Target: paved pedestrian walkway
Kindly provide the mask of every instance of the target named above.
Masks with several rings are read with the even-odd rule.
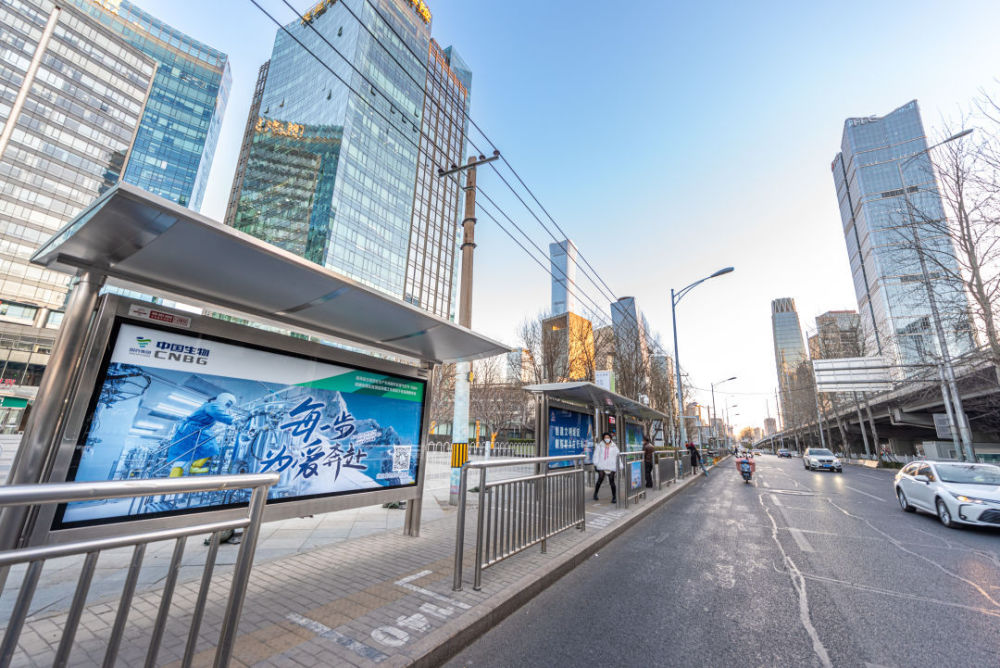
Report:
[[[536,546],[485,571],[481,592],[471,588],[475,517],[472,511],[466,535],[466,586],[461,592],[452,592],[455,527],[454,510],[447,506],[447,486],[439,476],[444,472],[430,466],[420,538],[402,536],[402,510],[395,519],[370,522],[370,534],[351,538],[352,528],[341,542],[323,544],[310,523],[272,531],[270,540],[290,540],[285,556],[255,559],[232,664],[237,666],[432,665],[439,663],[550,584],[651,509],[699,478],[688,478],[661,491],[650,490],[646,499],[626,510],[611,505],[605,489],[600,502],[587,501],[587,530],[570,529],[550,539],[546,555]],[[200,575],[200,564],[188,563],[189,577],[178,585],[158,661],[161,666],[180,666]],[[99,665],[116,610],[117,589],[85,610],[69,665]],[[14,665],[49,665],[62,632],[65,610],[46,609],[33,613],[26,624]],[[117,665],[142,663],[161,594],[154,586],[136,595]],[[210,665],[222,626],[228,581],[211,588],[194,665]],[[293,538],[273,538],[278,531],[297,532]]]

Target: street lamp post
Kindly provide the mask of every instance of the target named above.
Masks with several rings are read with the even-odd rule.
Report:
[[[710,383],[712,402],[712,430],[713,438],[718,442],[718,436],[716,427],[718,415],[717,415],[714,391],[714,387],[736,379],[735,376],[714,383]],[[728,449],[728,439],[727,437],[727,451]]]
[[[732,272],[734,267],[726,267],[677,291],[671,288],[671,300],[674,348],[675,353],[674,358],[677,385],[676,390],[678,405],[678,414],[683,415],[684,411],[683,396],[681,380],[681,369],[679,360],[676,315],[676,306],[685,295],[702,283],[710,279]],[[680,423],[681,446],[686,445],[687,436],[683,418]]]
[[[920,151],[901,161],[897,161],[896,164],[913,237],[914,246],[918,256],[922,280],[926,291],[940,351],[941,361],[939,367],[942,383],[942,396],[953,437],[957,434],[960,440],[963,458],[972,462],[976,460],[968,423],[965,417],[963,404],[957,388],[957,384],[950,354],[926,263],[926,259],[920,244],[919,232],[914,217],[913,208],[904,176],[903,166],[920,156],[928,153],[933,149],[973,133],[971,129],[967,129]]]

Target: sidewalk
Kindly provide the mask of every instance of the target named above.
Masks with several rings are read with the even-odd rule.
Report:
[[[466,535],[465,590],[451,591],[455,534],[454,511],[445,505],[436,519],[425,519],[419,538],[404,537],[398,527],[262,562],[257,558],[249,586],[233,660],[235,666],[437,665],[520,606],[675,493],[701,479],[699,475],[648,493],[648,498],[624,511],[610,505],[605,489],[600,502],[587,501],[587,531],[570,529],[549,540],[547,555],[536,546],[484,571],[482,592],[471,590],[475,532],[475,512],[470,512]],[[99,665],[116,610],[116,598],[87,606],[69,665]],[[13,665],[49,665],[60,636],[65,613],[48,611],[31,616],[21,637],[20,652]],[[119,665],[142,663],[161,592],[149,588],[136,596],[119,657]],[[179,666],[198,583],[196,578],[178,585],[158,662],[162,666]],[[200,636],[196,665],[210,665],[221,628],[227,586],[211,589]],[[434,485],[439,495],[443,488],[446,505],[447,486]],[[431,517],[429,505],[425,500],[425,518]]]

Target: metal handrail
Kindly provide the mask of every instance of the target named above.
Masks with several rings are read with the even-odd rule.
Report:
[[[583,483],[585,455],[565,455],[514,459],[493,459],[466,463],[461,469],[456,535],[453,587],[456,592],[462,589],[462,580],[468,483],[468,472],[473,469],[479,469],[479,505],[476,536],[476,555],[474,589],[480,590],[482,569],[540,542],[545,553],[547,538],[572,526],[585,527]],[[492,535],[494,549],[502,542],[499,556],[483,564],[484,545],[490,542],[490,535],[484,540],[484,529],[489,530],[486,521],[488,495],[495,489],[501,491],[530,482],[542,482],[533,505],[524,495],[510,494],[503,499],[509,504],[505,536]],[[557,499],[565,506],[572,506],[572,510],[558,513],[565,526],[550,527],[548,486],[549,480],[561,478],[575,474],[579,479],[579,484],[572,494],[566,492]],[[486,483],[487,469],[523,465],[541,466],[542,472],[532,475]],[[572,466],[571,471],[549,470],[548,463],[569,461]],[[527,521],[530,516],[537,524]],[[509,516],[517,513],[516,520]],[[497,524],[496,535],[501,530]]]
[[[234,567],[229,596],[214,662],[215,668],[221,668],[230,662],[269,488],[280,480],[277,473],[119,481],[55,483],[0,487],[0,506],[26,506],[42,504],[239,489],[252,489],[246,517],[63,544],[24,547],[0,552],[0,594],[4,587],[9,566],[20,563],[29,563],[0,646],[0,668],[10,666],[46,559],[86,553],[78,585],[63,627],[63,633],[52,664],[65,665],[68,660],[100,552],[107,549],[135,545],[134,551],[103,661],[104,666],[114,666],[130,609],[147,543],[172,539],[176,540],[158,612],[151,634],[145,665],[155,665],[167,620],[186,540],[191,535],[212,533],[200,588],[192,615],[182,667],[192,663],[220,539],[220,532],[231,529],[246,528]]]

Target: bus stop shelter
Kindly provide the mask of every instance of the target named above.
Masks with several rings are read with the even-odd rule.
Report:
[[[142,317],[159,327],[176,326],[241,329],[243,338],[268,337],[268,346],[302,356],[336,354],[345,367],[382,369],[391,364],[396,373],[424,384],[436,364],[479,359],[507,352],[510,348],[298,256],[135,187],[121,183],[105,193],[40,248],[31,259],[35,265],[73,275],[63,322],[7,484],[31,484],[59,481],[58,462],[79,446],[83,407],[94,386],[82,393],[89,370],[106,351],[93,342],[101,333],[102,308],[118,299],[117,317]],[[340,495],[307,507],[284,503],[283,517],[397,500],[407,500],[405,531],[410,535],[418,535],[423,487],[428,403],[425,398],[416,485],[355,495]],[[158,305],[102,294],[108,285],[230,316],[238,322],[258,323],[273,328],[268,332]],[[6,510],[0,523],[0,550],[24,544],[31,535],[32,518]],[[96,525],[87,529],[96,535],[117,530]],[[167,519],[138,520],[159,529]],[[340,349],[316,341],[340,343]]]
[[[628,449],[626,425],[658,420],[663,424],[669,423],[669,416],[638,402],[589,382],[565,382],[531,385],[523,388],[536,396],[536,427],[538,456],[547,456],[550,448],[550,427],[554,418],[550,413],[553,408],[581,413],[586,412],[592,417],[592,439],[596,440],[604,430],[615,433],[619,449],[625,453]]]

